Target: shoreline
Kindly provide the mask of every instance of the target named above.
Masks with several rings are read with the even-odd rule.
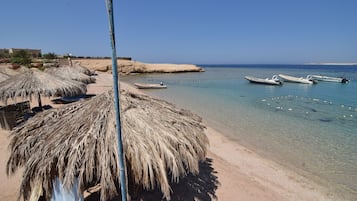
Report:
[[[355,62],[323,62],[319,63],[307,63],[304,65],[328,65],[343,66],[357,66],[357,63]]]
[[[296,200],[345,200],[333,192],[330,192],[327,187],[323,186],[291,169],[269,158],[263,157],[253,150],[241,144],[235,139],[221,131],[213,126],[212,120],[203,118],[203,123],[207,126],[206,133],[210,141],[207,157],[213,160],[213,167],[218,173],[218,179],[222,185],[217,189],[216,194],[219,200]],[[142,90],[138,90],[128,83],[121,82],[122,89],[131,90],[142,93]],[[150,95],[152,97],[159,98],[154,96]],[[180,108],[184,108],[179,105]]]
[[[209,139],[210,144],[208,149],[207,158],[212,160],[212,166],[220,184],[215,192],[218,200],[282,200],[342,200],[327,192],[321,187],[308,179],[301,176],[268,159],[261,157],[255,152],[230,139],[221,132],[212,128],[210,124],[204,118],[203,122],[207,126],[206,133]],[[9,142],[8,131],[0,130],[0,151],[2,151],[0,156],[1,170],[0,178],[3,182],[0,185],[0,200],[17,200],[19,187],[21,178],[21,169],[13,176],[7,177],[5,173],[6,162],[8,157],[8,152],[7,147]],[[88,85],[88,94],[97,94],[112,87],[112,75],[108,73],[98,73],[97,79],[97,83]],[[144,93],[127,83],[121,81],[120,85],[121,89],[129,90],[135,93]],[[49,99],[45,99],[42,103],[47,104],[51,103]]]
[[[213,167],[219,171],[220,169],[232,171],[240,177],[239,181],[233,181],[231,176],[223,174],[222,177],[224,183],[232,183],[235,185],[229,186],[222,186],[222,188],[232,188],[232,198],[237,195],[240,200],[342,200],[329,192],[328,190],[309,179],[267,158],[264,158],[253,150],[246,147],[231,139],[213,128],[207,127],[207,134],[211,143],[209,154],[215,156],[213,160],[220,161],[217,163],[213,162]],[[218,197],[226,198],[226,192],[221,193],[218,188]],[[237,186],[244,186],[244,189],[237,189]],[[227,199],[231,200],[235,199]]]
[[[204,118],[204,123],[209,126],[208,128],[209,141],[214,143],[212,148],[210,148],[210,152],[225,161],[229,164],[238,167],[238,171],[244,174],[250,178],[258,182],[261,186],[275,192],[278,192],[278,195],[283,195],[284,199],[272,199],[275,200],[348,200],[341,191],[337,191],[331,187],[328,182],[314,175],[309,175],[309,173],[280,161],[276,158],[258,151],[257,148],[242,141],[235,136],[229,134],[226,130],[216,126],[213,122]],[[210,123],[205,122],[210,121]]]

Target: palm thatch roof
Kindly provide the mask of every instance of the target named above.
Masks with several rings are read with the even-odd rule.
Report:
[[[77,64],[72,65],[74,66],[70,66],[74,68],[79,72],[80,72],[89,76],[92,75],[92,71],[85,67]]]
[[[4,73],[1,73],[0,71],[0,82],[1,82],[9,78],[10,76]]]
[[[78,68],[69,66],[65,66],[61,67],[56,67],[46,68],[45,72],[59,77],[65,79],[75,80],[78,81],[82,82],[86,84],[93,83],[95,82],[95,78],[81,72]]]
[[[86,93],[86,85],[80,82],[69,80],[64,80],[54,76],[47,73],[42,72],[38,70],[31,70],[21,74],[15,75],[6,80],[1,82],[0,91],[0,100],[6,104],[9,98],[21,97],[23,99],[29,99],[33,96],[37,97],[40,101],[40,94],[47,97],[54,96],[72,96],[81,94]]]
[[[116,186],[119,176],[119,172],[117,164],[118,158],[117,142],[115,124],[115,113],[113,99],[113,90],[95,97],[90,100],[73,103],[60,108],[52,109],[41,113],[32,118],[26,123],[13,131],[10,145],[11,154],[7,164],[7,173],[11,174],[24,165],[25,169],[21,186],[21,193],[25,200],[39,187],[35,184],[40,184],[46,193],[47,199],[51,197],[53,180],[58,177],[68,189],[77,177],[79,181],[79,189],[83,190],[94,184],[100,184],[102,201],[115,195],[119,192]],[[190,173],[197,174],[199,170],[199,161],[205,159],[208,140],[203,131],[204,127],[200,117],[186,110],[179,109],[170,103],[145,96],[122,91],[121,95],[123,147],[126,161],[127,175],[130,184],[138,185],[145,189],[160,188],[165,198],[170,199],[170,181],[178,182],[180,178]]]
[[[0,72],[11,76],[24,73],[25,72],[31,71],[30,70],[29,68],[24,66],[20,66],[20,67],[15,69],[7,67],[2,67],[0,68]]]

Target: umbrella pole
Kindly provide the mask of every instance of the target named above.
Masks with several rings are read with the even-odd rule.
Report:
[[[42,109],[42,105],[41,98],[40,94],[38,94],[38,100],[39,108]]]
[[[127,187],[126,183],[125,164],[123,149],[121,132],[120,111],[119,88],[119,82],[117,66],[117,60],[115,42],[114,20],[113,13],[113,5],[112,0],[106,0],[107,4],[107,8],[110,28],[110,34],[112,53],[112,70],[114,90],[114,100],[116,115],[116,124],[118,148],[120,177],[120,181],[121,195],[122,201],[126,201],[127,199]]]

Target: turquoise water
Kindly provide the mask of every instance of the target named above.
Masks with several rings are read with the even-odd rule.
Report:
[[[217,65],[213,66],[203,66],[207,72],[199,73],[138,75],[122,78],[122,80],[130,83],[139,82],[148,82],[157,83],[162,81],[169,86],[167,90],[149,90],[145,92],[175,103],[180,106],[189,109],[202,116],[213,127],[242,144],[254,150],[262,156],[267,157],[312,179],[350,200],[357,200],[357,67],[340,66],[272,65]],[[291,83],[286,83],[282,86],[271,86],[252,84],[245,80],[243,76],[270,77],[278,73],[305,77],[309,74],[320,74],[337,77],[342,76],[351,80],[348,84],[321,82],[315,85],[310,85]]]

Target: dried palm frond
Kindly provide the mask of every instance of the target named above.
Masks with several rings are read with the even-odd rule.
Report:
[[[0,68],[0,72],[11,76],[24,73],[25,72],[29,72],[30,70],[29,68],[24,66],[20,66],[20,67],[15,69],[7,67],[2,67]]]
[[[93,75],[92,74],[92,71],[85,67],[78,64],[74,64],[73,66],[68,66],[73,68],[77,71],[80,72],[89,76]]]
[[[23,99],[31,99],[32,96],[34,96],[40,100],[40,94],[46,97],[55,96],[73,96],[86,93],[86,85],[80,82],[69,80],[64,80],[60,78],[54,76],[47,73],[42,72],[38,70],[31,71],[16,75],[15,75],[6,80],[1,82],[0,89],[0,100],[6,104],[9,98],[21,97]]]
[[[45,72],[59,77],[64,79],[68,79],[82,82],[86,84],[93,83],[95,82],[95,78],[94,78],[79,71],[78,68],[74,67],[66,66],[62,66],[64,67],[55,67],[47,68],[46,67]]]
[[[79,72],[85,73],[83,74],[89,75],[89,76],[93,74],[93,71],[92,71],[85,67],[77,64],[73,66],[79,70]]]
[[[4,73],[1,73],[0,71],[0,82],[1,82],[9,78],[10,76]]]
[[[52,182],[58,177],[69,190],[74,180],[78,178],[80,191],[88,188],[90,184],[100,184],[102,201],[115,195],[119,192],[116,186],[120,174],[117,166],[118,156],[113,97],[114,92],[110,91],[95,97],[87,101],[82,101],[70,104],[63,107],[49,110],[38,114],[23,125],[13,130],[10,144],[11,154],[7,164],[7,173],[11,174],[19,167],[25,166],[21,188],[22,197],[26,200],[38,183],[41,183],[48,200],[52,195]],[[160,188],[165,198],[170,199],[170,181],[178,182],[180,178],[190,173],[197,174],[199,170],[199,161],[204,160],[207,148],[208,140],[203,131],[204,127],[201,122],[201,118],[186,110],[179,109],[167,102],[151,98],[144,95],[139,95],[122,91],[121,96],[122,120],[122,132],[123,146],[129,183],[141,186],[145,189]]]

